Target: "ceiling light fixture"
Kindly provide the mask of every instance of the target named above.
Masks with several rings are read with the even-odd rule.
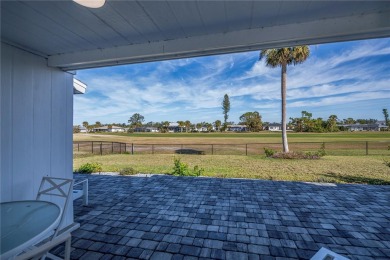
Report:
[[[90,8],[98,8],[102,7],[105,3],[106,0],[72,0],[75,2],[83,6]]]

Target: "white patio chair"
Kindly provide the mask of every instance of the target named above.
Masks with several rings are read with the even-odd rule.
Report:
[[[73,195],[72,193],[73,201],[82,197],[83,199],[83,205],[87,206],[89,202],[88,193],[88,185],[89,187],[88,179],[84,179],[84,180],[74,183],[74,185],[72,186],[76,187],[76,186],[78,187],[73,189]],[[80,190],[79,186],[83,186],[82,187]]]
[[[326,248],[322,247],[310,260],[349,260],[349,258],[347,258],[336,253]]]
[[[64,259],[70,259],[71,239],[71,232],[75,230],[80,226],[79,223],[73,223],[63,228],[62,227],[67,210],[70,196],[72,196],[73,184],[73,179],[69,179],[50,177],[43,177],[36,199],[39,200],[44,200],[46,197],[55,196],[59,197],[63,199],[62,205],[57,204],[61,209],[59,225],[54,230],[53,234],[16,257],[15,259],[35,259],[39,258],[44,259],[47,257],[51,259],[62,259],[48,252],[53,248],[65,242],[65,250]]]

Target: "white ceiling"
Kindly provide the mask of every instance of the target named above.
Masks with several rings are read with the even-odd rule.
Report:
[[[300,44],[309,44],[381,37],[390,37],[390,1],[213,1],[123,1],[107,0],[105,5],[97,10],[83,7],[70,0],[64,1],[54,0],[50,1],[1,1],[1,41],[20,47],[48,58],[48,65],[67,70],[120,64],[243,51]]]

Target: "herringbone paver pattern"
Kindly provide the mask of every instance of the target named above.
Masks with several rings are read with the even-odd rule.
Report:
[[[323,246],[352,259],[390,259],[390,186],[348,185],[327,186],[304,183],[237,179],[225,179],[159,176],[155,176],[148,178],[112,176],[86,176],[76,175],[75,179],[90,178],[90,206],[81,206],[79,202],[75,202],[75,220],[82,225],[74,234],[72,258],[77,259],[220,259],[273,259],[277,258],[308,259]]]

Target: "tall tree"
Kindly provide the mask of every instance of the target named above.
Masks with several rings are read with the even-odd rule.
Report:
[[[390,126],[389,118],[389,114],[387,109],[383,109],[383,112],[385,120],[385,124],[388,126]]]
[[[266,65],[273,68],[277,67],[281,67],[281,86],[282,108],[282,132],[283,152],[289,152],[287,136],[286,122],[286,94],[287,66],[292,64],[294,65],[302,63],[308,58],[310,54],[310,50],[308,46],[304,45],[305,46],[300,46],[290,47],[278,49],[267,49],[261,51],[259,59],[265,59]]]
[[[261,115],[256,111],[252,112],[247,112],[240,116],[240,121],[248,127],[249,131],[256,131],[254,132],[260,131],[262,130],[262,126]]]
[[[224,96],[224,98],[222,104],[222,108],[224,116],[224,129],[226,129],[227,125],[228,113],[230,110],[230,102],[229,97],[226,93]]]
[[[205,123],[204,125],[209,133],[210,132],[211,132],[213,128],[213,125],[210,123]]]
[[[85,122],[82,122],[83,127],[85,128],[88,133],[89,131],[91,127],[90,127],[88,122],[87,121],[83,121]]]
[[[142,122],[144,121],[144,116],[140,115],[142,114],[136,113],[132,115],[128,121],[132,127],[138,127],[142,126]]]
[[[186,120],[185,123],[186,132],[188,132],[191,127],[191,122],[188,120]]]
[[[216,120],[214,123],[215,129],[217,131],[219,131],[222,123],[220,120]]]
[[[339,131],[339,129],[337,125],[337,121],[338,117],[335,115],[330,115],[327,121],[327,128],[329,132],[334,132]]]
[[[352,118],[346,118],[348,119],[343,119],[343,123],[346,124],[354,124],[357,122]]]
[[[185,122],[183,121],[177,121],[178,125],[180,128],[180,132],[183,132],[183,127],[185,127]]]
[[[169,131],[169,127],[170,123],[169,121],[162,121],[161,124],[161,132],[163,133],[167,133]]]

